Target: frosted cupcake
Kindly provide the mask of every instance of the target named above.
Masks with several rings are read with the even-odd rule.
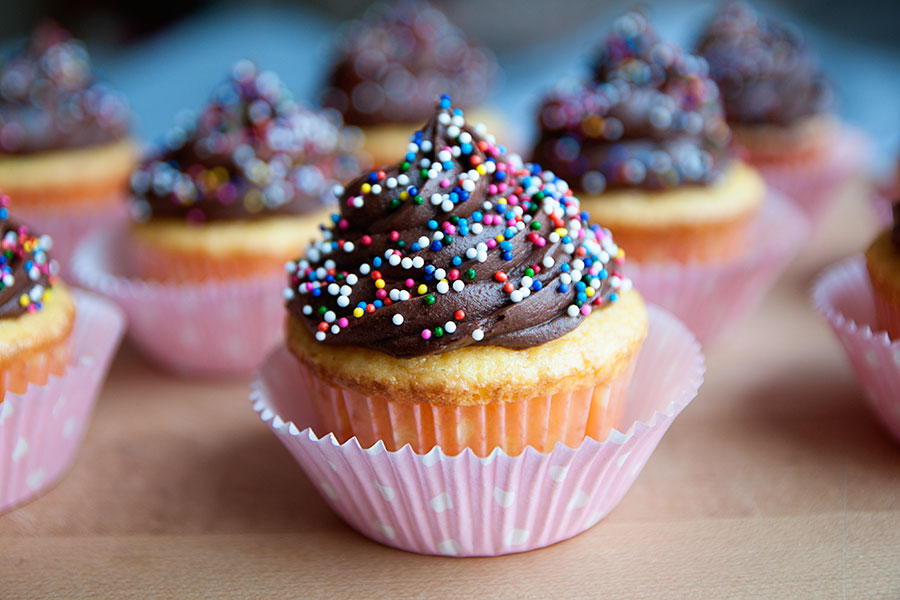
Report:
[[[765,198],[765,186],[757,172],[727,152],[730,135],[716,84],[709,78],[705,61],[661,40],[643,14],[634,12],[619,18],[598,52],[591,81],[563,84],[546,97],[539,111],[540,135],[533,150],[533,158],[580,189],[584,207],[600,222],[613,231],[618,241],[629,250],[630,257],[639,262],[726,262],[747,252],[750,228]]]
[[[877,237],[866,251],[866,266],[873,289],[875,312],[879,327],[887,332],[891,340],[900,340],[900,204],[894,203],[893,208],[893,226]]]
[[[336,45],[335,63],[322,96],[323,105],[338,108],[347,124],[360,127],[365,135],[365,148],[376,166],[391,164],[406,147],[409,132],[430,117],[434,99],[447,90],[452,90],[457,103],[466,110],[480,107],[497,75],[496,61],[488,50],[472,45],[463,32],[451,24],[442,12],[423,1],[401,1],[389,5],[379,4],[369,9],[361,20],[347,25]],[[476,117],[492,124],[500,119],[481,109]]]
[[[711,20],[698,45],[697,52],[708,61],[711,76],[718,84],[724,104],[726,117],[733,131],[735,143],[747,160],[760,169],[768,184],[787,195],[814,221],[819,221],[845,184],[861,176],[868,161],[868,143],[864,136],[841,123],[834,113],[834,93],[801,33],[793,27],[757,13],[745,3],[735,3],[727,6]]]
[[[0,63],[0,186],[16,200],[17,211],[54,236],[63,256],[67,255],[78,238],[92,227],[102,227],[116,218],[125,216],[125,200],[128,178],[135,161],[135,146],[128,136],[130,112],[123,97],[103,83],[93,69],[84,45],[55,24],[47,23],[37,28],[31,39],[4,57]]]
[[[229,78],[216,89],[209,103],[198,116],[183,116],[132,175],[136,269],[142,277],[163,281],[194,281],[258,276],[279,272],[286,261],[298,255],[334,209],[333,186],[353,175],[358,169],[351,138],[344,135],[339,116],[333,112],[317,112],[300,106],[274,72],[258,70],[249,60],[236,63]]]
[[[363,175],[345,187],[334,224],[299,260],[288,264],[289,284],[285,291],[289,312],[286,337],[289,349],[316,380],[312,396],[324,432],[333,432],[340,442],[355,436],[365,448],[381,440],[390,451],[409,443],[415,452],[427,452],[436,445],[449,455],[468,447],[483,457],[496,447],[515,455],[529,445],[546,452],[559,442],[575,447],[588,436],[602,441],[619,422],[632,365],[648,328],[644,303],[619,270],[625,256],[606,229],[592,223],[563,179],[506,153],[482,127],[472,127],[444,95],[426,125],[412,136],[408,152],[390,167]]]

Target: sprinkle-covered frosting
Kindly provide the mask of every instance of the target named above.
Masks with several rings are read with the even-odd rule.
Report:
[[[745,124],[766,124],[789,125],[803,118],[825,111],[831,103],[832,91],[816,61],[809,51],[801,34],[794,28],[758,14],[746,4],[734,3],[725,7],[709,24],[698,46],[698,52],[708,60],[711,75],[721,90],[727,118],[730,122]]]
[[[452,89],[457,103],[463,108],[475,106],[484,99],[497,70],[496,61],[487,49],[471,46],[463,33],[449,22],[444,14],[425,2],[406,0],[387,5],[377,4],[369,9],[362,20],[348,26],[339,40],[337,60],[323,95],[323,104],[338,109],[348,123],[359,125],[394,123],[420,123],[428,119],[432,111],[434,99],[445,90]]]
[[[0,62],[0,154],[23,154],[58,149],[84,147],[113,141],[127,136],[130,112],[124,98],[99,81],[83,44],[72,38],[70,33],[51,22],[39,26],[30,41],[17,48]]]
[[[233,68],[230,77],[217,88],[208,105],[199,116],[181,115],[149,157],[132,175],[133,213],[138,222],[153,218],[186,219],[189,223],[233,219],[249,219],[281,214],[302,214],[331,205],[336,201],[331,193],[336,181],[345,181],[357,173],[360,168],[352,152],[360,141],[351,130],[342,129],[340,117],[335,111],[316,112],[299,106],[277,75],[270,71],[260,71],[250,61],[240,61]]]
[[[48,252],[53,245],[50,236],[34,234],[26,225],[19,224],[11,218],[9,210],[10,200],[9,196],[0,192],[0,223],[2,223],[2,238],[0,238],[0,319],[13,318],[26,313],[37,312],[50,297],[58,269],[57,263],[49,257]]]
[[[371,348],[398,357],[419,356],[475,344],[522,348],[535,346],[561,336],[576,327],[593,310],[615,302],[632,283],[618,271],[625,257],[608,230],[591,223],[565,181],[536,165],[523,163],[517,155],[508,155],[480,125],[468,126],[461,110],[451,108],[450,99],[444,95],[426,127],[412,135],[407,154],[392,168],[365,174],[344,188],[333,225],[309,248],[305,258],[287,264],[289,283],[284,293],[291,314],[302,320],[321,343]]]
[[[540,136],[534,150],[534,159],[584,191],[594,194],[613,188],[668,188],[689,184],[708,184],[716,178],[725,162],[730,132],[724,120],[717,85],[708,77],[706,61],[686,53],[673,44],[660,40],[643,13],[631,12],[618,19],[611,34],[601,46],[594,70],[594,80],[587,82],[571,82],[561,85],[545,99],[539,111]]]

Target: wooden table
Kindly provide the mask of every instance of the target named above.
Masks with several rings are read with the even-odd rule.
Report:
[[[861,392],[835,338],[807,302],[810,279],[825,265],[863,248],[876,229],[865,197],[849,193],[756,312],[708,350],[708,377],[698,397],[677,420],[622,503],[599,525],[576,538],[542,550],[499,558],[457,559],[419,556],[384,547],[353,532],[331,512],[291,457],[251,410],[247,398],[248,381],[216,383],[176,379],[153,369],[126,346],[115,361],[82,450],[66,480],[41,498],[0,518],[0,597],[62,596],[171,597],[558,597],[900,597],[900,446],[885,434],[864,407]]]

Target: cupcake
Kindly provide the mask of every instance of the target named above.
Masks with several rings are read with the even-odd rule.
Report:
[[[0,342],[0,513],[24,502],[45,491],[60,478],[76,453],[110,361],[124,330],[124,317],[114,305],[79,290],[70,291],[58,277],[58,262],[50,258],[51,238],[33,231],[10,213],[10,196],[0,193]]]
[[[866,163],[867,144],[861,136],[842,125],[833,112],[834,93],[799,31],[767,16],[759,15],[748,4],[734,3],[726,6],[710,21],[697,46],[697,52],[708,61],[710,76],[719,86],[727,120],[732,130],[735,143],[749,162],[760,168],[768,183],[788,195],[815,221],[823,216],[840,187]]]
[[[57,277],[58,265],[47,255],[52,243],[49,236],[34,234],[28,227],[12,218],[9,211],[10,196],[0,193],[0,221],[2,225],[2,238],[0,242],[3,252],[0,256],[0,374],[0,403],[6,393],[24,394],[30,384],[44,385],[49,375],[63,375],[69,355],[69,339],[75,318],[75,308],[71,294]]]
[[[416,452],[427,452],[436,446],[450,456],[469,448],[482,457],[497,448],[514,455],[531,446],[542,453],[561,443],[576,448],[587,436],[602,441],[620,422],[632,366],[647,330],[647,316],[642,300],[619,270],[625,257],[607,229],[592,224],[564,180],[505,151],[482,126],[471,126],[444,95],[424,127],[412,135],[408,152],[391,166],[365,174],[346,186],[340,198],[340,213],[321,239],[310,245],[304,257],[288,264],[286,341],[289,349],[315,382],[310,391],[323,432],[332,432],[340,442],[355,437],[364,448],[381,441],[389,451],[408,445]]]
[[[887,332],[891,340],[900,340],[900,204],[894,203],[893,208],[893,226],[875,239],[865,253],[867,271],[872,285],[876,318],[878,326]]]
[[[643,14],[634,11],[617,20],[612,32],[602,44],[594,66],[592,81],[563,84],[546,97],[539,111],[540,135],[532,152],[535,160],[580,189],[583,206],[600,222],[610,228],[633,260],[640,262],[726,262],[745,253],[750,245],[749,232],[765,197],[765,185],[756,171],[728,153],[729,133],[716,84],[709,78],[705,61],[661,40]]]
[[[488,50],[471,45],[462,31],[451,24],[443,13],[425,2],[415,0],[375,5],[367,11],[362,20],[347,25],[337,43],[335,62],[322,96],[322,104],[340,110],[347,124],[360,127],[365,135],[365,149],[377,166],[392,164],[408,145],[408,133],[431,116],[434,99],[447,90],[453,90],[456,103],[467,109],[479,108],[497,75],[496,61]],[[469,115],[493,124],[500,119],[481,109]]]
[[[333,186],[358,170],[351,139],[343,134],[336,112],[317,112],[301,107],[274,73],[260,70],[247,60],[235,64],[229,77],[214,92],[209,103],[198,116],[183,116],[132,175],[135,271],[141,277],[161,281],[196,281],[258,276],[280,272],[285,262],[299,254],[333,210]]]
[[[134,165],[136,147],[129,137],[129,108],[123,97],[103,83],[92,68],[85,46],[55,24],[47,23],[38,28],[28,42],[17,47],[0,61],[0,186],[16,200],[17,211],[52,235],[64,257],[80,236],[92,227],[101,227],[116,218],[124,218],[128,177]]]

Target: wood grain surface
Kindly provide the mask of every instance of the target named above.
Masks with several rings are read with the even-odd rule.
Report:
[[[126,346],[116,359],[79,455],[66,479],[42,497],[0,518],[0,598],[59,597],[457,597],[536,597],[900,598],[900,445],[886,435],[865,408],[861,391],[835,338],[809,305],[807,291],[813,276],[829,263],[862,249],[877,229],[866,198],[857,190],[843,195],[837,209],[755,312],[708,349],[708,375],[699,396],[676,421],[629,493],[605,520],[579,537],[542,550],[496,558],[458,559],[418,556],[378,545],[345,526],[328,508],[297,465],[249,407],[247,380],[222,383],[177,379],[155,370]]]

